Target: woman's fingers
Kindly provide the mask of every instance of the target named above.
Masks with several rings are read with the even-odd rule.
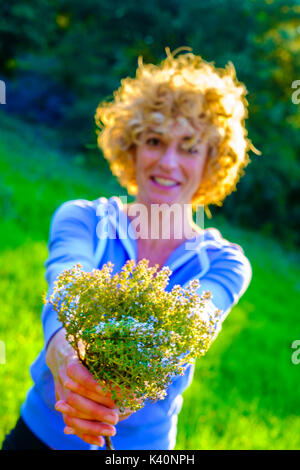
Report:
[[[101,397],[101,402],[107,406],[114,408],[115,404],[109,392],[104,392],[103,388],[96,382],[92,375],[87,369],[86,367],[82,365],[79,361],[74,360],[69,363],[66,371],[68,376],[76,385],[77,389],[74,390],[74,385],[70,381],[69,385],[73,386],[72,391],[74,391],[82,395],[79,390],[86,393],[87,389],[93,397]],[[90,396],[88,397],[92,399],[96,399]],[[69,382],[67,379],[67,384]],[[67,388],[69,388],[66,384]]]
[[[56,404],[55,405],[55,409],[60,412],[68,415],[74,417],[85,419],[95,419],[94,416],[92,418],[89,414],[82,412],[81,412],[69,405],[66,401],[62,400],[58,400]],[[118,422],[123,421],[123,420],[128,418],[133,412],[134,411],[130,410],[129,411],[121,413],[118,414]]]
[[[82,413],[77,410],[73,408],[63,400],[60,400],[56,402],[55,407],[56,410],[64,414],[66,414],[72,417],[76,417],[84,419],[89,419],[90,417],[84,413]]]
[[[90,419],[97,421],[105,422],[112,425],[117,424],[118,420],[118,411],[107,407],[93,401],[85,397],[73,392],[69,392],[67,398],[65,402],[73,408],[86,415]]]
[[[89,419],[90,415],[79,411],[71,406],[66,402],[62,401],[58,401],[55,406],[56,410],[62,412],[64,421],[67,425],[63,431],[67,434],[75,434],[85,442],[89,444],[96,445],[101,447],[105,445],[105,441],[102,435],[108,435],[112,436],[115,435],[116,431],[115,427],[104,423],[97,423],[101,426],[95,426],[96,422]],[[78,418],[74,419],[71,418]]]
[[[77,436],[81,435],[102,436],[113,436],[117,433],[115,427],[107,424],[89,420],[72,417],[67,415],[63,415],[64,421],[68,427],[72,428]]]
[[[92,391],[92,390],[69,378],[68,378],[64,384],[64,387],[69,390],[80,395],[90,399],[107,407],[112,409],[116,408],[116,406],[113,400],[108,396],[103,395],[103,391],[101,395],[95,391]]]
[[[101,436],[96,436],[85,434],[77,434],[73,428],[66,426],[64,429],[64,433],[67,434],[75,434],[85,442],[89,444],[95,445],[98,446],[103,447],[105,443],[105,439]]]
[[[83,364],[81,364],[79,360],[73,360],[69,362],[66,371],[68,376],[75,381],[83,385],[87,388],[93,390],[97,389],[98,392],[104,394],[102,389],[97,383],[90,372],[88,370]]]

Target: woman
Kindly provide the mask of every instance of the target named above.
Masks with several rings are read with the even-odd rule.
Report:
[[[232,63],[224,69],[218,69],[191,53],[182,54],[176,57],[167,49],[167,58],[158,66],[143,64],[140,59],[136,78],[123,80],[111,103],[101,103],[97,109],[96,122],[102,127],[97,140],[110,165],[112,172],[135,198],[132,204],[123,204],[120,198],[100,198],[94,201],[77,200],[64,203],[54,213],[51,224],[46,275],[50,292],[57,274],[79,262],[87,272],[110,261],[114,264],[114,272],[118,272],[128,259],[149,259],[149,265],[168,265],[172,271],[168,290],[176,284],[184,286],[193,278],[200,278],[199,294],[207,290],[212,292],[210,308],[223,310],[223,320],[248,287],[252,276],[251,266],[241,247],[225,240],[216,229],[203,229],[193,222],[193,211],[201,204],[210,218],[209,204],[221,205],[226,196],[234,190],[244,168],[249,162],[247,151],[254,148],[248,139],[244,124],[247,113],[246,88],[237,80]],[[184,376],[177,377],[170,386],[166,398],[154,404],[147,402],[142,409],[134,413],[128,410],[121,415],[110,396],[106,395],[78,359],[65,338],[65,333],[51,305],[46,303],[42,312],[45,346],[30,370],[34,383],[21,409],[21,418],[4,443],[3,449],[87,449],[104,446],[104,436],[114,436],[113,441],[116,449],[174,449],[176,442],[176,422],[182,403],[182,393],[192,381],[193,365],[188,367]],[[135,218],[139,212],[139,229]]]

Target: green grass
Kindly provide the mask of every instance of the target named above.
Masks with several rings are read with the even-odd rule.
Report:
[[[253,267],[253,279],[247,291],[225,320],[222,331],[207,355],[198,360],[193,384],[184,394],[184,405],[178,421],[177,449],[300,449],[300,416],[299,375],[300,367],[291,363],[291,343],[300,337],[299,305],[300,289],[300,252],[287,252],[277,243],[256,233],[230,226],[226,220],[213,218],[206,225],[218,227],[224,237],[242,246]],[[0,194],[2,203],[0,209],[0,291],[1,301],[0,340],[5,343],[5,364],[0,364],[1,399],[0,406],[0,441],[15,423],[22,403],[31,384],[29,367],[41,349],[43,341],[40,317],[42,306],[42,294],[46,288],[44,263],[48,255],[47,246],[50,218],[59,204],[70,199],[127,194],[109,174],[107,166],[99,164],[99,172],[86,170],[80,157],[70,160],[55,149],[55,133],[47,130],[39,131],[0,114],[1,137],[0,142]]]
[[[223,329],[207,356],[198,361],[193,386],[184,393],[184,407],[179,419],[179,432],[178,449],[300,449],[300,417],[299,378],[300,366],[291,363],[291,344],[296,338],[300,339],[299,304],[299,268],[291,255],[287,261],[282,258],[287,254],[275,244],[257,236],[251,235],[251,243],[247,243],[248,235],[242,231],[225,229],[225,224],[222,233],[243,245],[253,267],[253,279],[247,291],[230,313],[223,325]],[[281,260],[277,261],[279,255]]]

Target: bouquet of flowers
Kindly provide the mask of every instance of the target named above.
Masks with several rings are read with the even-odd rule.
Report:
[[[220,320],[220,310],[210,311],[206,305],[211,296],[209,290],[200,296],[195,292],[200,284],[198,280],[192,280],[186,289],[176,284],[169,293],[166,289],[171,271],[167,266],[158,271],[159,265],[150,268],[148,260],[143,259],[136,266],[133,260],[127,261],[120,272],[112,276],[113,264],[109,262],[100,269],[94,269],[90,272],[84,272],[80,263],[60,273],[55,282],[53,291],[48,300],[45,295],[44,302],[49,301],[58,313],[58,317],[66,331],[66,338],[76,351],[81,361],[105,390],[109,391],[120,410],[127,408],[135,411],[142,407],[146,399],[153,401],[163,399],[166,394],[166,389],[176,375],[183,375],[188,364],[207,352],[214,337],[217,324]],[[109,438],[106,439],[107,446],[111,447]]]

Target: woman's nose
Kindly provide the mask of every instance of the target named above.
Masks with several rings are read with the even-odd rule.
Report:
[[[178,165],[177,158],[177,152],[175,147],[173,146],[168,146],[165,150],[159,161],[159,165],[164,168],[174,168]]]

